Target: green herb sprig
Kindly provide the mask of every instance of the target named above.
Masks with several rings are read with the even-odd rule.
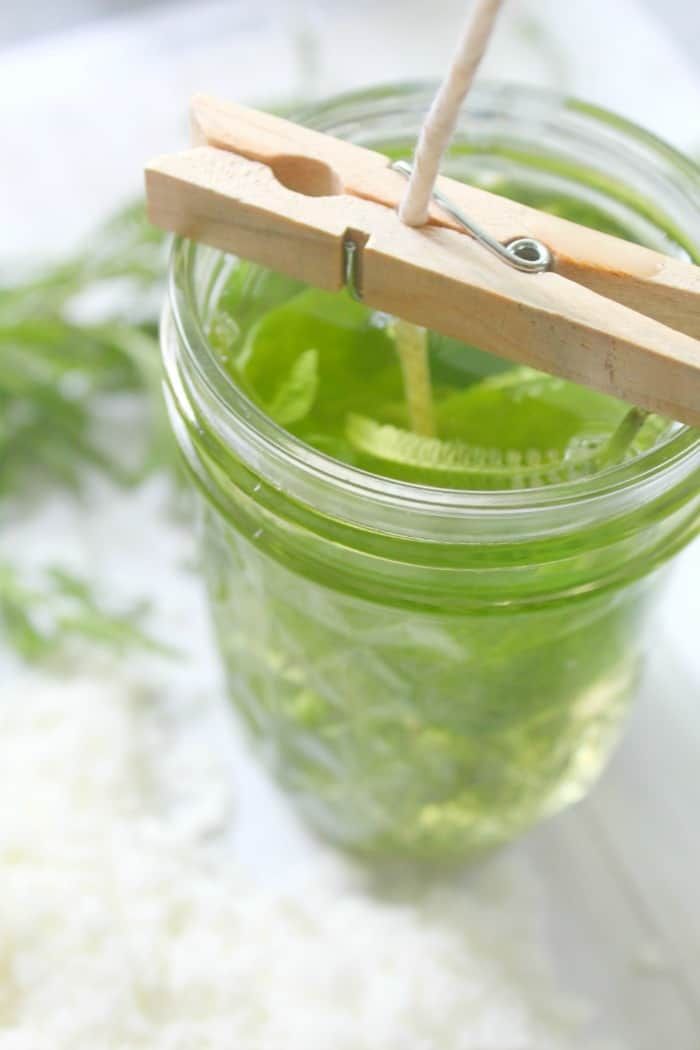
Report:
[[[156,338],[156,317],[165,271],[165,249],[162,235],[148,224],[141,204],[122,210],[93,235],[85,251],[22,284],[0,289],[0,501],[5,502],[46,481],[78,487],[84,467],[91,465],[124,483],[136,480],[167,458],[169,445],[162,419],[159,391],[160,380]],[[126,394],[146,399],[147,407],[142,462],[129,470],[100,439],[97,413],[101,397]],[[105,302],[98,310],[89,302],[98,296]]]
[[[78,491],[89,467],[121,483],[130,484],[171,463],[172,444],[164,422],[157,340],[157,315],[164,284],[166,249],[163,236],[148,224],[141,202],[123,209],[96,231],[83,251],[24,282],[0,288],[0,518],[23,507],[29,491],[39,498],[56,485]],[[0,561],[0,636],[24,659],[37,662],[55,656],[69,643],[78,641],[119,652],[127,648],[166,649],[147,634],[142,625],[145,608],[141,604],[116,613],[105,606],[88,583],[62,568],[50,567],[31,583],[17,565],[6,558]],[[129,415],[128,436],[141,450],[137,463],[124,464],[118,432],[114,441],[105,440],[103,408],[114,397],[132,400],[143,432],[134,435],[134,415]]]
[[[173,651],[150,636],[142,625],[149,606],[139,603],[121,611],[114,611],[106,607],[96,596],[93,589],[85,580],[59,567],[49,568],[37,582],[31,583],[12,565],[0,563],[0,632],[20,656],[30,662],[41,662],[53,657],[70,642],[77,640],[119,652],[136,647],[171,655]]]

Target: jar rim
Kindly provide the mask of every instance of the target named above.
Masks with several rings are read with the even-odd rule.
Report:
[[[445,489],[376,475],[340,461],[309,446],[276,423],[241,390],[219,362],[209,342],[196,304],[195,265],[199,246],[194,242],[176,237],[172,250],[169,284],[169,316],[186,351],[196,385],[205,393],[209,413],[216,412],[215,431],[221,441],[239,453],[247,447],[257,468],[268,467],[274,487],[283,487],[290,497],[301,497],[314,485],[314,503],[322,490],[362,504],[366,509],[347,516],[371,528],[381,530],[385,515],[375,515],[382,507],[397,527],[398,515],[410,513],[412,525],[408,531],[415,536],[415,515],[446,521],[458,529],[477,519],[509,521],[506,536],[543,531],[543,514],[548,520],[546,532],[567,531],[581,525],[581,518],[598,521],[634,509],[700,470],[700,433],[687,426],[679,426],[673,433],[634,460],[601,470],[594,475],[527,489],[489,490]],[[667,143],[629,121],[599,107],[540,88],[487,81],[478,85],[471,97],[471,106],[508,97],[516,90],[520,106],[532,103],[556,106],[561,113],[573,112],[595,126],[603,124],[625,143],[632,142],[671,163],[693,182],[700,203],[700,168]],[[323,125],[328,117],[366,102],[375,107],[383,101],[403,109],[428,105],[438,84],[421,80],[342,94],[304,111],[300,119]],[[169,358],[163,337],[166,372],[172,389],[175,365]],[[176,379],[180,395],[184,394],[181,383]]]

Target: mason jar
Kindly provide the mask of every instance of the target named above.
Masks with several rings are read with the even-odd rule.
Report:
[[[499,844],[582,796],[592,786],[619,735],[640,672],[648,625],[667,561],[698,532],[700,521],[700,434],[688,427],[672,424],[659,442],[639,457],[588,476],[536,488],[502,491],[452,491],[374,476],[328,457],[283,430],[250,401],[223,367],[206,335],[217,298],[238,260],[200,245],[178,240],[173,249],[170,293],[161,330],[169,416],[197,493],[202,563],[232,703],[247,725],[265,761],[315,828],[337,844],[362,853],[453,859]],[[700,172],[690,161],[642,130],[600,109],[535,89],[491,84],[475,89],[443,171],[488,188],[507,182],[527,189],[528,197],[557,190],[585,206],[599,206],[643,244],[695,261],[700,243]],[[378,88],[317,105],[300,118],[315,128],[398,157],[409,157],[435,85]]]

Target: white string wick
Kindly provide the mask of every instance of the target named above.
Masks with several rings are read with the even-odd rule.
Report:
[[[399,216],[402,222],[410,226],[421,226],[427,222],[430,202],[444,153],[452,138],[459,116],[460,109],[471,87],[485,52],[497,18],[505,0],[476,0],[475,4],[447,73],[439,89],[421,130],[415,153],[412,174],[399,210]]]

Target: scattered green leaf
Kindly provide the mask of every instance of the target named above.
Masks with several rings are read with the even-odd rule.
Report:
[[[319,383],[318,366],[318,350],[310,349],[301,354],[292,365],[287,376],[280,385],[273,399],[266,407],[269,416],[283,427],[299,422],[305,418],[312,408],[318,392]]]
[[[6,640],[26,661],[35,662],[45,660],[57,654],[71,640],[85,641],[118,652],[134,649],[144,649],[172,656],[173,650],[154,639],[143,628],[142,623],[148,608],[143,602],[117,613],[103,606],[88,583],[64,569],[53,567],[44,573],[39,583],[28,583],[12,565],[0,563],[0,624]]]
[[[170,440],[163,422],[156,329],[165,265],[163,236],[148,224],[141,203],[122,210],[93,235],[85,251],[24,283],[0,289],[0,501],[16,498],[46,481],[77,488],[88,464],[124,483],[134,481],[169,458]],[[140,444],[143,452],[139,466],[125,465],[120,456],[122,442],[106,443],[100,432],[102,397],[129,395],[147,405]],[[135,438],[131,419],[129,438]]]

